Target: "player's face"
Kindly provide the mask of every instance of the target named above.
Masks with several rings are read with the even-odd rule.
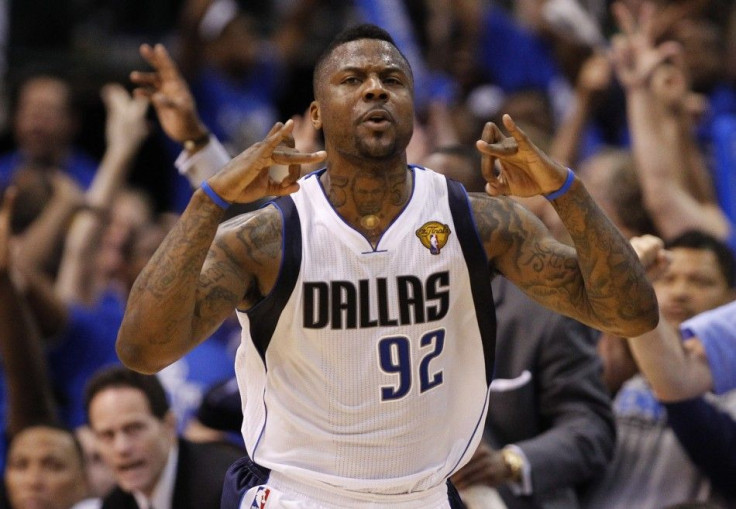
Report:
[[[699,313],[715,308],[733,299],[733,293],[719,268],[716,255],[710,250],[678,247],[672,249],[672,261],[665,274],[653,283],[663,316],[674,325],[678,325],[685,320]]]
[[[105,461],[112,469],[118,484],[125,491],[139,490],[150,497],[166,464],[168,456],[175,439],[175,425],[166,419],[162,420],[152,414],[148,403],[142,391],[128,387],[112,387],[103,390],[94,396],[89,406],[89,419],[91,427],[98,439],[99,451]]]
[[[86,479],[80,455],[70,433],[52,428],[37,426],[23,431],[14,440],[8,455],[5,476],[8,495],[12,507],[16,509],[68,509],[86,495]]]
[[[313,113],[322,129],[328,151],[335,151],[345,156],[363,159],[388,159],[402,155],[412,136],[414,111],[413,102],[413,83],[408,65],[393,45],[382,40],[362,39],[338,46],[325,63],[318,81]]]

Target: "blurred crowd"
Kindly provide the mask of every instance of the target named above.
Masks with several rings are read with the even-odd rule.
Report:
[[[179,68],[188,93],[170,98],[192,98],[208,134],[192,143],[206,145],[216,138],[232,157],[263,137],[276,121],[294,118],[296,147],[309,152],[321,148],[321,136],[304,117],[312,98],[312,70],[315,59],[334,35],[351,24],[368,21],[388,29],[414,68],[416,116],[408,160],[460,180],[469,192],[484,192],[476,145],[485,124],[507,112],[542,149],[577,173],[603,210],[629,239],[662,239],[639,248],[643,262],[666,266],[653,275],[663,322],[675,332],[695,316],[731,303],[736,294],[736,7],[730,0],[622,0],[615,4],[605,0],[142,0],[131,1],[0,0],[0,64],[3,68],[0,149],[0,360],[0,466],[5,475],[8,508],[36,507],[26,500],[47,500],[45,507],[69,508],[115,496],[159,486],[173,447],[179,460],[210,454],[215,475],[242,446],[233,362],[241,331],[234,315],[208,340],[151,379],[120,370],[114,344],[132,282],[183,210],[197,183],[175,163],[186,146],[163,128],[162,108],[150,108],[147,98],[133,95],[129,73],[149,69],[139,46],[162,42]],[[684,412],[675,403],[693,399],[728,416],[736,414],[736,383],[716,385],[723,367],[696,391],[669,393],[640,339],[609,337],[538,307],[500,278],[494,283],[500,338],[486,439],[473,460],[454,480],[469,507],[631,508],[736,507],[726,459],[705,460],[697,453],[712,445],[691,436],[724,437],[720,449],[736,459],[736,441],[723,428],[712,431],[671,423],[666,412]],[[671,351],[709,363],[736,357],[736,310],[729,308],[721,351],[675,341]],[[563,242],[565,234],[550,203],[540,197],[521,200]],[[29,480],[42,451],[57,455],[55,467]],[[506,471],[499,451],[510,449],[521,457],[523,469]],[[143,431],[128,430],[113,419],[129,412]],[[170,500],[157,509],[189,507]],[[187,482],[168,480],[169,493]],[[199,444],[219,445],[217,450],[194,450]],[[651,253],[665,248],[667,264]],[[660,363],[678,363],[659,351]]]

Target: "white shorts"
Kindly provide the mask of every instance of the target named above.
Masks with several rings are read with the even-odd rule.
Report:
[[[450,505],[447,485],[443,484],[430,490],[402,495],[382,495],[351,493],[319,487],[301,482],[272,471],[266,484],[255,486],[248,489],[241,500],[239,509],[380,509],[384,508],[419,509],[450,509]]]

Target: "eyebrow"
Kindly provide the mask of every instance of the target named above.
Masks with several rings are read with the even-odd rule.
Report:
[[[378,70],[379,74],[390,74],[396,72],[400,73],[406,76],[410,76],[409,75],[406,70],[399,66],[393,66],[393,65]],[[362,67],[352,66],[338,68],[337,73],[349,72],[362,73],[367,73],[366,68]]]

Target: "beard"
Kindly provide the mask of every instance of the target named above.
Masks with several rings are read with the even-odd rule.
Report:
[[[396,140],[382,140],[359,138],[356,143],[358,154],[362,157],[381,160],[394,158],[398,153]]]
[[[388,160],[401,155],[408,145],[412,134],[411,132],[407,133],[397,132],[394,125],[394,128],[379,132],[371,130],[364,134],[359,133],[356,138],[355,143],[357,154],[362,157],[379,160]]]

